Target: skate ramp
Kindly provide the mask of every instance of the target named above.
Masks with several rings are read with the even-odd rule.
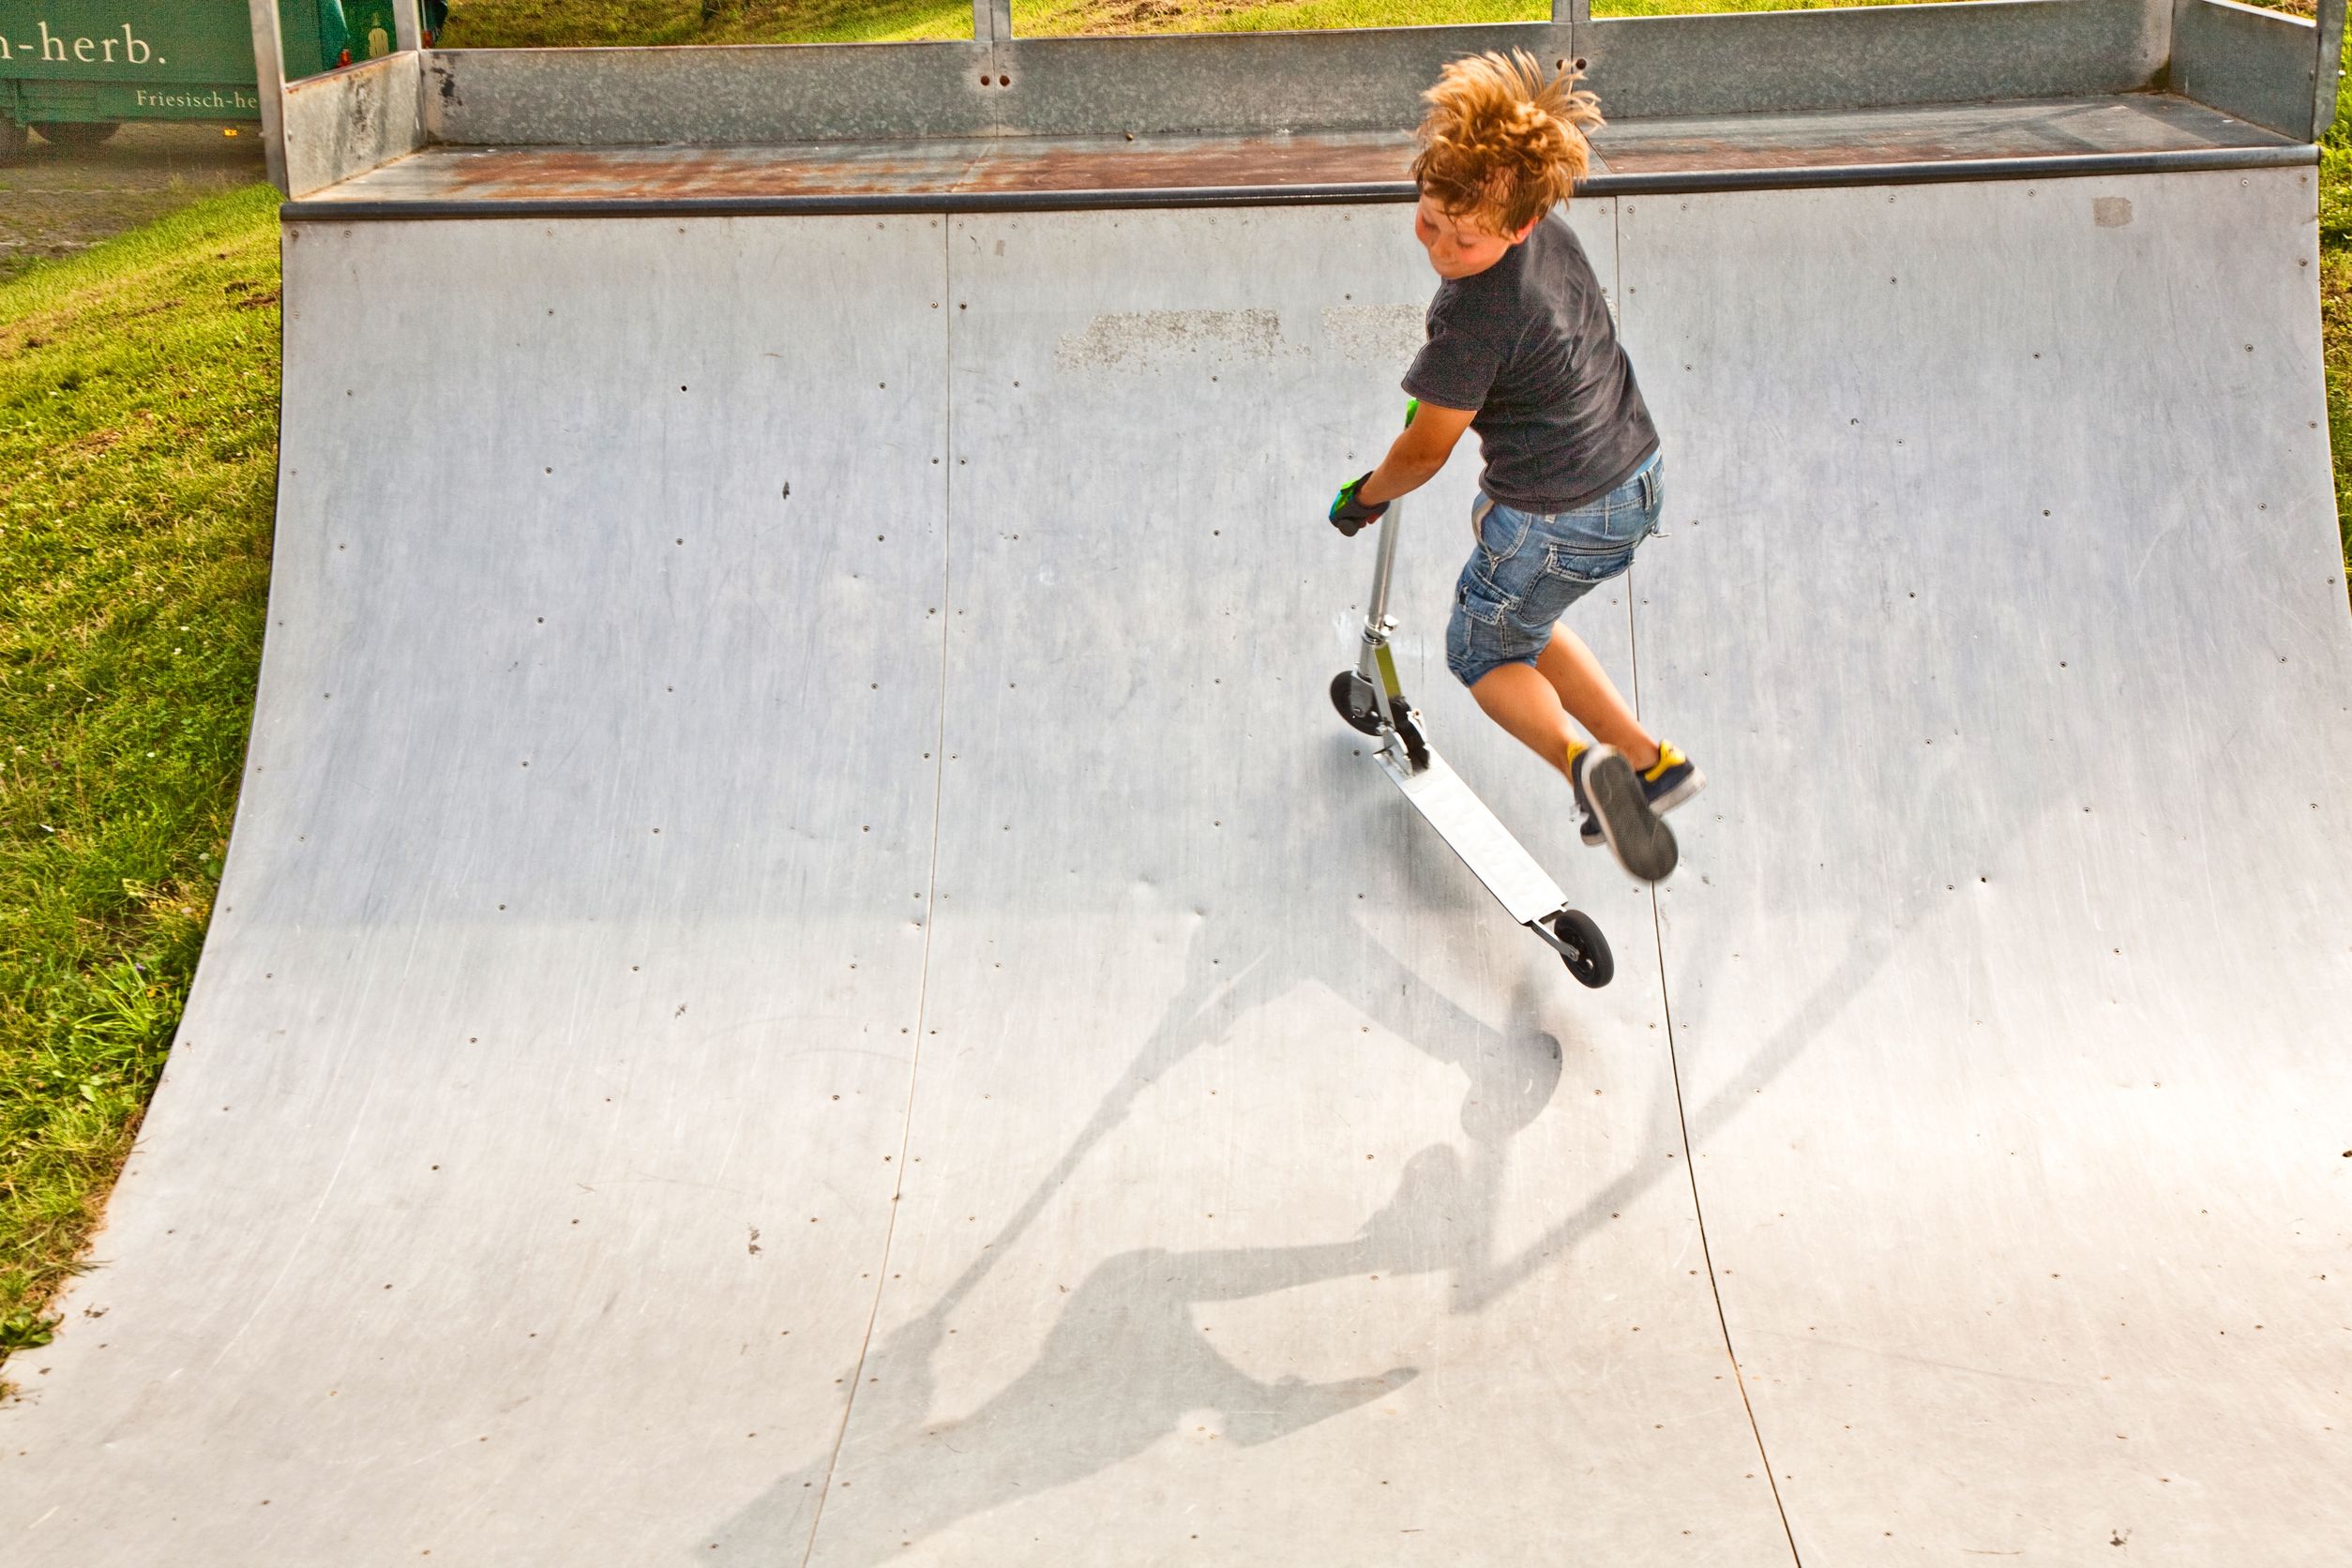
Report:
[[[1489,902],[1329,714],[1371,559],[1317,521],[1331,485],[1372,461],[1429,280],[1396,208],[297,225],[288,231],[285,441],[269,648],[229,879],[170,1073],[57,1343],[13,1361],[0,1521],[24,1563],[1690,1562],[2057,1560],[2309,1562],[2344,1539],[2344,1190],[2351,658],[2324,439],[2307,169],[1578,204],[1667,440],[1668,532],[1574,622],[1715,782],[1681,818],[1685,867],[1654,897],[1580,848],[1559,784],[1482,723],[1442,670],[1441,624],[1474,476],[1462,460],[1406,512],[1399,658],[1442,749],[1614,940],[1619,979],[1589,993]]]
[[[2352,1163],[2352,927],[2345,906],[2352,671],[2314,315],[2316,233],[2308,171],[1633,203],[1620,215],[1628,335],[1679,457],[1679,533],[1648,562],[1636,615],[1646,700],[1669,722],[1705,735],[1727,781],[1683,829],[1688,875],[1661,890],[1661,942],[1697,1179],[1730,1333],[1804,1563],[1972,1560],[2301,1562],[2333,1555],[2352,1534],[2352,1500],[2322,1478],[2344,1465]]]

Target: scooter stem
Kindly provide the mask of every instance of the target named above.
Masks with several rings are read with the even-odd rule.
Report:
[[[1358,672],[1376,685],[1375,660],[1377,650],[1386,643],[1391,625],[1388,614],[1393,570],[1402,514],[1402,499],[1390,503],[1379,524],[1382,529],[1377,553],[1375,576],[1363,636],[1364,647]]]

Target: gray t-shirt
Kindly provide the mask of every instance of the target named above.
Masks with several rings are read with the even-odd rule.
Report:
[[[1555,209],[1493,266],[1470,278],[1443,280],[1427,310],[1425,342],[1402,381],[1408,395],[1444,408],[1476,411],[1471,425],[1482,440],[1484,493],[1512,507],[1541,513],[1566,511],[1602,496],[1627,479],[1658,447],[1656,431],[1615,331],[1598,279],[1567,220]]]

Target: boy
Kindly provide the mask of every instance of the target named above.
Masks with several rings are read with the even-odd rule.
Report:
[[[1602,124],[1593,95],[1575,89],[1576,68],[1548,78],[1524,51],[1456,60],[1429,92],[1412,171],[1420,191],[1414,229],[1441,281],[1426,315],[1427,339],[1402,382],[1418,409],[1378,467],[1340,490],[1329,518],[1350,534],[1437,474],[1466,428],[1479,430],[1485,467],[1472,520],[1477,545],[1459,575],[1447,638],[1448,665],[1487,715],[1570,779],[1587,844],[1606,841],[1632,875],[1655,882],[1675,867],[1676,841],[1658,815],[1693,796],[1704,779],[1685,756],[1644,729],[1583,641],[1554,622],[1594,585],[1624,572],[1661,515],[1659,441],[1589,261],[1560,211],[1588,164],[1587,130]],[[1594,737],[1591,745],[1575,738],[1571,716]]]

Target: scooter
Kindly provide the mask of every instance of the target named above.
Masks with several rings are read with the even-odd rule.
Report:
[[[1402,692],[1389,639],[1398,624],[1388,612],[1393,570],[1402,518],[1402,502],[1391,502],[1382,516],[1375,575],[1357,665],[1335,675],[1330,685],[1330,698],[1344,721],[1378,742],[1372,756],[1398,789],[1510,914],[1559,954],[1571,975],[1590,988],[1606,985],[1614,975],[1613,955],[1600,928],[1587,914],[1567,905],[1561,889],[1428,743],[1422,716]]]

